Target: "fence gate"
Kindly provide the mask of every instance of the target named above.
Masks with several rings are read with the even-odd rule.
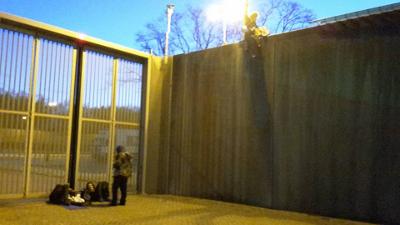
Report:
[[[82,188],[87,181],[107,181],[111,183],[113,150],[118,145],[124,145],[134,158],[134,168],[128,189],[131,193],[137,190],[137,174],[139,154],[142,88],[142,78],[146,56],[140,56],[125,49],[108,43],[97,41],[81,42],[78,34],[16,17],[0,14],[0,164],[0,196],[27,196],[48,194],[56,184],[69,182],[74,179],[76,189]],[[75,110],[79,108],[77,117],[73,119]],[[70,162],[71,153],[77,159]],[[74,172],[71,177],[69,172],[72,168]],[[77,141],[73,137],[73,133],[77,134]]]
[[[77,174],[75,183],[77,187],[82,188],[89,181],[111,180],[112,172],[112,161],[115,147],[123,144],[133,157],[134,168],[132,177],[129,181],[128,191],[132,192],[136,192],[136,183],[139,153],[139,136],[141,105],[142,73],[143,69],[143,65],[137,62],[113,56],[90,49],[85,49],[83,53],[82,62],[81,103],[79,123],[78,140]]]
[[[76,50],[72,45],[39,37],[9,29],[1,28],[0,33],[0,142],[0,195],[15,195],[48,193],[55,183],[62,183],[67,182],[72,114],[72,100],[74,80]]]

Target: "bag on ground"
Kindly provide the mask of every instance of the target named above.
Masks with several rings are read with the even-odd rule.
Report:
[[[55,204],[61,204],[68,205],[70,204],[69,195],[69,184],[57,184],[51,193],[49,197],[49,202]]]
[[[103,181],[98,183],[95,189],[94,201],[101,201],[99,202],[105,201],[109,201],[110,192],[109,191],[109,183],[105,181]]]

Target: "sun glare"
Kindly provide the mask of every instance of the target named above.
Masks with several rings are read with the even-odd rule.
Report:
[[[229,1],[225,0],[225,1],[219,4],[214,4],[210,6],[207,10],[207,19],[213,22],[218,21],[223,21],[227,23],[233,23],[242,20],[244,16],[244,4],[245,4],[243,0],[233,0]]]

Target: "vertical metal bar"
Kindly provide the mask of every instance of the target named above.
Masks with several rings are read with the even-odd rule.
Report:
[[[91,55],[90,51],[87,51],[86,54],[85,63],[85,67],[82,67],[83,70],[85,70],[85,78],[86,80],[84,88],[85,94],[81,93],[81,100],[84,106],[87,102],[89,102],[88,99],[90,99],[91,91],[91,86],[93,82],[90,82],[89,78],[90,80],[91,75],[93,72],[92,53]],[[81,116],[84,117],[86,112],[83,109]]]
[[[0,75],[1,73],[2,64],[3,50],[3,46],[5,42],[4,41],[4,36],[5,30],[0,28],[1,37],[0,48]]]
[[[126,107],[127,110],[123,110],[120,119],[123,121],[128,121],[129,119],[129,105],[130,101],[133,101],[132,95],[133,91],[129,89],[129,82],[125,83],[123,89],[121,84],[117,87],[118,89],[118,93],[121,97],[120,98],[121,104],[121,108]],[[123,60],[123,66],[120,72],[121,77],[122,75],[125,76],[120,79],[126,81],[129,79],[130,66],[128,62],[129,61]]]
[[[92,83],[91,90],[91,98],[88,99],[88,102],[93,102],[93,108],[96,110],[93,110],[93,118],[99,119],[100,117],[101,119],[101,114],[97,108],[97,107],[102,96],[99,96],[99,93],[97,93],[98,88],[103,78],[98,66],[98,62],[99,58],[100,57],[98,53],[95,53],[93,59],[92,64],[93,62],[93,70],[91,76],[91,85]],[[99,79],[94,79],[96,77]]]
[[[55,49],[56,49],[53,43],[49,41],[46,43],[48,43],[50,50],[49,55],[50,53],[50,59],[48,58],[49,59],[45,62],[49,64],[49,70],[47,74],[46,72],[45,79],[46,80],[44,93],[45,97],[45,100],[42,106],[43,107],[41,111],[44,111],[45,107],[46,100],[48,100],[47,103],[48,104],[50,100],[51,102],[50,95],[50,90],[52,79],[53,67],[54,53]]]
[[[134,84],[133,83],[133,81],[131,84],[128,82],[125,87],[124,91],[126,96],[126,106],[128,110],[124,113],[123,120],[126,122],[130,122],[129,120],[134,118],[130,116],[135,114],[130,113],[130,109],[134,109],[133,108],[134,101],[135,95],[135,91],[133,87],[132,90],[130,85]],[[134,74],[134,64],[132,64],[128,61],[125,61],[125,70],[124,74],[126,74],[125,80],[129,80],[131,77],[130,78],[131,72]],[[131,107],[132,104],[132,108]]]
[[[9,186],[12,186],[12,179],[10,175],[7,176],[6,193],[10,193],[10,190],[13,188]],[[7,119],[5,122],[5,128],[8,129],[9,129],[9,123],[11,123],[12,117],[11,119]],[[7,163],[6,168],[10,168],[11,160],[7,160]],[[10,142],[7,142],[6,147],[5,145],[6,149],[11,149]],[[8,155],[10,154],[9,152]]]
[[[9,32],[8,30],[5,36],[6,37],[5,46],[5,52],[4,69],[4,73],[3,86],[4,94],[1,99],[0,103],[0,107],[2,107],[6,109],[6,81],[7,77],[6,75],[7,71],[8,57],[9,39]],[[1,70],[0,73],[1,75]]]
[[[114,73],[115,73],[115,89],[113,93],[113,97],[112,100],[114,100],[114,115],[113,117],[115,121],[119,118],[120,118],[119,115],[117,108],[118,110],[118,105],[122,103],[120,100],[121,100],[120,93],[120,87],[119,80],[123,80],[123,74],[120,72],[122,71],[124,66],[123,61],[122,59],[117,59],[117,63],[118,65]]]
[[[113,105],[113,103],[115,107],[115,101],[116,101],[115,97],[114,84],[115,80],[114,80],[117,76],[116,74],[118,73],[117,70],[118,69],[115,65],[115,60],[117,60],[117,65],[118,67],[118,60],[115,58],[111,58],[107,56],[104,61],[104,69],[105,78],[110,78],[111,75],[111,92],[109,96],[106,91],[104,91],[105,96],[103,101],[104,106],[108,105],[109,103],[110,110],[105,111],[105,119],[110,119],[112,120],[114,118],[112,114],[113,114]],[[112,70],[108,71],[110,63],[111,61],[112,63]],[[104,88],[108,88],[106,90],[108,90],[109,86],[108,86]],[[111,101],[111,102],[108,101],[112,100]]]
[[[98,84],[97,86],[96,84],[96,97],[99,110],[98,113],[98,117],[95,118],[106,120],[110,120],[111,114],[107,117],[107,112],[106,108],[102,109],[102,106],[106,106],[106,99],[107,94],[106,89],[102,90],[103,85],[105,88],[107,83],[107,75],[108,75],[104,66],[105,65],[106,65],[108,60],[106,55],[98,54],[98,57],[96,62],[96,66],[99,76],[103,79],[102,83],[99,79]]]
[[[136,73],[140,82],[143,82],[143,65],[141,64],[137,64],[136,69]],[[143,93],[143,84],[138,88],[139,96],[135,97],[135,104],[137,105],[141,105],[143,101],[141,99],[141,93]],[[135,123],[140,123],[141,115],[140,111],[137,111],[135,114]]]
[[[118,64],[119,60],[116,58],[114,58],[113,61],[112,88],[111,110],[111,127],[109,149],[108,165],[109,165],[108,169],[108,173],[109,181],[113,180],[112,179],[112,167],[114,155],[115,143],[115,126],[116,126],[115,122],[116,118],[116,97],[115,99],[116,93],[116,89],[118,77]]]
[[[130,88],[130,84],[129,82],[128,82],[125,87],[124,91],[126,96],[126,106],[128,110],[124,113],[123,119],[125,122],[129,122],[130,116],[131,114],[129,110],[132,102],[133,103],[134,102],[135,90]],[[124,80],[128,80],[131,78],[130,75],[131,70],[134,75],[134,64],[132,64],[127,61],[124,62],[125,66],[124,73],[126,77],[125,76]],[[133,82],[131,83],[132,85],[133,83]]]
[[[24,86],[23,84],[24,90],[23,97],[29,97],[29,91],[30,80],[29,67],[32,67],[32,64],[29,64],[29,59],[33,57],[32,55],[32,51],[30,54],[28,49],[33,48],[33,40],[32,42],[32,46],[30,43],[30,39],[28,35],[26,42],[26,51],[25,60],[24,79]],[[23,104],[21,108],[21,111],[28,111],[28,107],[30,107],[26,104]],[[28,89],[26,88],[27,86],[28,84]],[[27,91],[28,93],[26,93]]]
[[[10,185],[12,184],[11,180],[12,181],[10,174],[9,174],[5,177],[7,177],[6,192],[6,193],[10,193],[10,188],[11,190]],[[10,123],[12,118],[10,119],[9,119],[5,121],[5,126],[3,126],[7,129],[8,129],[10,125],[8,124]],[[10,169],[10,164],[11,164],[10,160],[7,160],[7,163],[6,168],[9,169]],[[6,147],[6,149],[11,149],[10,142],[7,142]],[[11,132],[14,134],[14,131]],[[9,118],[12,116],[8,116]],[[8,154],[10,154],[9,152]]]
[[[70,61],[70,57],[65,57],[70,54],[69,48],[70,50],[70,46],[61,46],[60,55],[60,59],[59,63],[60,71],[58,79],[58,83],[60,86],[57,91],[57,102],[63,106],[65,101],[64,96],[65,94],[68,95],[68,86],[69,88],[68,81],[70,81],[68,78],[71,79],[69,71],[71,69],[66,65],[69,65]],[[68,117],[68,112],[63,111],[62,114],[66,113],[64,114]]]
[[[94,94],[94,88],[92,87],[96,86],[95,81],[91,78],[95,76],[95,70],[96,72],[94,65],[95,65],[94,60],[95,62],[95,54],[92,52],[88,51],[87,54],[87,58],[86,63],[89,65],[85,68],[86,70],[87,68],[85,80],[86,78],[85,87],[85,101],[84,103],[88,105],[87,109],[93,114],[88,114],[88,117],[95,117],[96,112],[92,110],[90,110],[94,105],[94,100],[93,98]],[[86,117],[85,114],[82,114],[82,117]],[[91,105],[89,104],[93,104],[93,105]]]
[[[13,94],[16,94],[16,87],[17,85],[16,80],[17,82],[16,75],[17,77],[18,60],[19,56],[20,40],[21,33],[18,32],[16,38],[17,40],[15,57],[14,64],[15,62],[14,68],[14,72],[13,70],[14,75],[13,90]],[[16,102],[15,101],[10,103],[10,109],[13,110],[17,110],[16,107]],[[9,74],[11,75],[10,78],[11,78],[13,74]],[[10,82],[11,84],[11,79]],[[17,100],[18,102],[18,97]]]
[[[5,118],[7,114],[0,113],[0,128],[1,130],[5,129],[4,124],[4,118]],[[0,182],[0,193],[3,194],[5,189],[5,182]],[[0,175],[0,181],[4,181],[6,178],[6,177],[5,173],[1,172]],[[4,145],[4,142],[0,142],[0,148],[2,149],[6,149]]]
[[[96,96],[96,87],[99,87],[99,80],[103,79],[102,78],[98,68],[98,57],[99,57],[98,53],[94,53],[93,51],[93,56],[91,61],[93,70],[92,69],[92,73],[90,75],[90,94],[91,92],[90,99],[89,97],[87,103],[93,102],[93,105],[94,109],[96,109],[98,104],[97,101],[99,100],[99,96]],[[94,118],[98,118],[99,113],[98,110],[92,110],[94,111],[93,116]],[[93,79],[96,77],[98,77],[98,79]]]
[[[20,145],[18,144],[20,141],[19,135],[17,139],[16,137],[15,140],[16,146],[12,148],[16,150],[15,153],[13,155],[14,160],[12,161],[18,162],[18,163],[14,163],[14,165],[13,165],[16,170],[18,170],[16,177],[14,177],[15,182],[16,186],[14,187],[18,188],[23,186],[20,186],[20,177],[21,175],[19,170],[20,168],[18,164],[19,164],[19,158],[20,152]],[[20,128],[21,118],[17,118],[19,119],[15,120],[16,124],[15,125],[15,130],[19,130]],[[23,174],[23,171],[22,172]]]
[[[34,93],[40,98],[44,98],[45,94],[45,86],[46,80],[45,80],[47,72],[48,64],[47,62],[49,57],[48,55],[49,47],[48,43],[46,40],[42,39],[43,41],[42,40],[40,63],[40,72],[37,78],[39,83],[39,88],[37,89],[37,93]]]
[[[134,99],[134,105],[141,105],[141,100],[140,100],[142,96],[141,97],[142,89],[143,89],[142,86],[139,86],[136,91],[136,93]],[[143,68],[141,64],[137,63],[135,66],[135,74],[137,74],[138,78],[139,82],[143,73]],[[140,111],[136,111],[134,114],[134,122],[136,123],[140,123]],[[140,96],[137,96],[138,95]]]
[[[114,116],[113,115],[113,110],[115,114],[115,100],[116,102],[115,96],[114,83],[115,85],[117,75],[116,75],[118,72],[118,60],[115,58],[111,58],[112,62],[111,81],[111,96],[106,94],[105,98],[104,99],[104,105],[107,105],[108,103],[107,99],[110,100],[111,100],[110,105],[110,109],[107,113],[105,118],[107,118],[107,114],[109,114],[108,117],[112,119],[116,117]],[[108,58],[105,58],[104,67],[104,72],[106,75],[106,77],[109,77],[110,75],[108,70],[110,61],[110,57],[106,57]],[[116,66],[115,64],[115,60],[117,60],[116,62]],[[114,109],[113,107],[114,104]]]
[[[30,39],[28,36],[27,41],[27,45],[25,62],[24,77],[25,83],[24,81],[24,93],[23,97],[29,96],[29,88],[30,84],[29,75],[29,67],[31,67],[34,65],[30,64],[29,63],[29,58],[30,58],[34,57],[29,52],[29,47],[33,48],[33,46],[34,42],[32,40],[32,47],[30,44]],[[29,107],[26,103],[21,109],[21,111],[28,111],[29,109]],[[28,93],[25,92],[26,90]],[[27,87],[28,85],[28,89]]]
[[[61,83],[61,88],[60,93],[61,93],[58,97],[57,101],[62,104],[64,104],[68,99],[68,88],[69,87],[68,82],[68,78],[72,79],[71,73],[69,73],[69,72],[71,68],[71,72],[73,72],[71,67],[70,66],[71,61],[70,54],[70,46],[64,46],[62,48],[60,60],[60,78],[59,83]],[[70,111],[67,112],[63,112],[63,114],[65,113],[68,117]],[[69,99],[71,103],[72,96],[70,95]],[[69,90],[71,91],[72,85]]]
[[[8,92],[11,92],[11,82],[12,70],[14,54],[14,43],[15,37],[14,37],[15,32],[11,32],[12,34],[11,46],[10,55],[10,62],[9,67],[8,82],[7,80],[8,86]],[[5,108],[9,110],[10,108],[10,104],[11,98],[9,97],[10,98],[6,98],[6,104]],[[7,73],[7,71],[4,72]]]
[[[135,99],[135,105],[139,105],[142,106],[141,96],[142,98],[141,94],[144,94],[143,82],[142,75],[143,77],[143,68],[142,64],[137,64],[135,70],[139,80],[141,84],[138,91],[139,92],[139,96],[136,96]],[[139,110],[137,111],[136,112],[134,118],[135,123],[140,123],[141,117],[141,111]]]
[[[79,176],[79,170],[80,154],[82,137],[82,129],[83,105],[83,101],[78,99],[83,99],[80,97],[84,96],[85,76],[85,68],[87,52],[86,51],[81,49],[81,60],[77,63],[80,63],[80,78],[78,78],[80,82],[80,88],[79,86],[76,88],[80,90],[76,97],[78,105],[77,104],[78,108],[79,111],[74,115],[78,117],[78,122],[77,126],[78,126],[76,141],[75,166],[74,164],[75,170],[73,176],[73,183],[71,184],[74,189],[76,184]],[[81,112],[81,115],[79,115],[79,112]],[[79,71],[77,74],[79,75]]]
[[[0,49],[0,74],[2,74],[3,60],[3,45],[5,45],[4,39],[4,35],[5,31],[4,29],[0,29],[1,36]],[[2,107],[2,100],[0,97],[0,110]],[[1,93],[4,95],[5,95],[5,93]],[[0,78],[1,80],[1,76]],[[0,87],[1,89],[1,85]],[[5,74],[4,75],[5,77]],[[3,84],[4,86],[4,83]],[[4,92],[4,89],[3,90]]]
[[[89,102],[92,101],[93,103],[94,111],[93,118],[100,119],[102,118],[102,114],[98,107],[101,104],[102,94],[104,94],[98,91],[101,85],[104,81],[104,77],[101,70],[99,66],[100,54],[96,53],[94,58],[93,59],[93,68],[94,68],[91,79],[92,84],[91,89],[92,96],[89,100]],[[99,79],[94,79],[96,77]]]
[[[129,62],[130,61],[125,61],[126,68],[125,71],[126,76],[127,74],[126,80],[130,80],[130,78],[132,82],[127,83],[125,89],[127,96],[126,106],[128,109],[125,114],[124,119],[125,122],[134,122],[134,112],[135,92],[135,88],[134,90],[135,82],[135,63]]]
[[[50,59],[49,60],[49,71],[46,75],[46,79],[45,94],[45,103],[47,99],[47,107],[48,105],[48,104],[51,100],[51,92],[50,92],[52,84],[52,75],[54,72],[54,62],[56,47],[51,41],[48,41],[50,48],[51,49],[49,54],[51,55]],[[44,103],[43,106],[43,112],[46,107],[46,105]],[[49,108],[48,106],[47,108]]]
[[[141,117],[140,128],[140,139],[139,146],[140,156],[137,180],[138,188],[138,193],[146,193],[146,176],[147,168],[146,170],[147,162],[147,148],[149,140],[148,137],[149,115],[149,101],[150,93],[151,73],[151,69],[152,57],[147,59],[145,69],[145,73],[142,80],[142,93],[145,93],[142,95],[141,108],[141,113],[144,117]]]
[[[74,96],[75,84],[75,79],[77,60],[77,50],[78,49],[74,48],[72,54],[72,59],[71,78],[69,100],[70,100],[69,105],[68,121],[67,140],[67,148],[66,152],[65,177],[65,182],[69,181],[68,180],[69,173],[68,173],[70,165],[70,157],[72,133],[73,117],[73,105],[74,101],[73,100]],[[68,52],[69,54],[69,51],[65,51]]]
[[[39,190],[43,190],[49,183],[50,178],[51,180],[51,174],[49,174],[49,168],[45,166],[50,160],[51,153],[53,153],[53,149],[55,148],[55,143],[54,139],[49,140],[44,136],[46,135],[42,135],[43,139],[44,139],[43,144],[43,146],[45,150],[41,155],[43,155],[40,161],[42,163],[40,166],[42,170],[43,178],[46,181],[42,183],[40,181],[36,184]],[[44,127],[43,131],[44,130],[47,132],[51,132],[57,135],[58,120],[53,118],[40,117],[40,122],[39,120],[37,124],[39,124]]]
[[[21,84],[24,83],[25,83],[23,76],[23,72],[24,54],[26,48],[25,45],[25,39],[26,35],[24,33],[22,36],[22,44],[20,60],[19,71],[19,80],[17,97],[17,101],[15,110],[19,111],[23,111],[22,110],[20,106],[22,103],[21,96],[23,97],[21,94],[21,88],[23,91],[23,87],[26,86]]]
[[[54,85],[58,87],[57,88],[54,92],[55,92],[55,96],[54,101],[57,102],[57,107],[60,107],[60,103],[61,105],[62,103],[60,95],[63,95],[63,91],[62,93],[63,87],[68,83],[62,83],[60,82],[63,75],[66,76],[62,72],[63,67],[62,66],[62,62],[63,48],[64,50],[66,46],[64,46],[61,44],[60,43],[58,51],[59,57],[57,63],[57,77],[56,81],[57,85]],[[61,84],[61,88],[60,86]]]
[[[114,118],[112,114],[113,114],[113,110],[116,111],[113,108],[113,103],[115,107],[115,103],[116,99],[115,100],[114,84],[115,80],[114,79],[118,76],[114,74],[118,73],[117,72],[118,67],[115,67],[115,62],[116,58],[111,58],[112,65],[111,78],[111,91],[110,95],[107,95],[105,91],[105,96],[103,104],[106,106],[106,105],[110,104],[110,110],[106,111],[105,118],[113,120],[112,119]],[[105,77],[110,77],[110,74],[108,70],[110,61],[110,57],[108,55],[106,59],[105,57],[104,66],[104,71]],[[111,102],[110,103],[107,101],[111,100]],[[117,64],[118,66],[118,62],[117,60]]]
[[[105,103],[106,89],[102,91],[101,87],[106,84],[107,73],[105,72],[104,65],[107,61],[105,55],[100,55],[99,53],[96,63],[96,67],[99,75],[103,80],[103,82],[99,81],[98,80],[98,85],[96,85],[96,91],[97,107],[101,109],[101,106],[106,104]],[[110,120],[111,113],[107,119],[106,112],[108,110],[100,110],[98,112],[98,117],[95,118],[101,119]]]
[[[113,61],[111,74],[107,71],[110,60],[109,56],[105,55],[103,55],[101,63],[102,66],[101,71],[102,75],[103,73],[104,80],[103,84],[104,88],[104,91],[99,90],[102,94],[102,96],[100,99],[100,107],[104,105],[105,109],[102,113],[101,118],[107,120],[111,120],[112,118],[112,100],[113,95],[112,90],[113,90],[114,68],[114,61]],[[108,80],[109,76],[111,76],[111,95],[110,97],[107,93],[108,86],[106,85]],[[106,106],[108,105],[108,99],[109,101],[111,97],[110,110],[106,110]],[[99,87],[101,86],[100,84]]]
[[[127,70],[125,71],[129,71],[129,75],[131,75],[132,82],[129,86],[129,83],[128,86],[127,90],[129,91],[128,94],[128,99],[129,101],[127,103],[129,109],[131,109],[131,111],[128,110],[126,114],[127,114],[125,120],[127,122],[132,122],[132,123],[136,122],[135,119],[135,103],[136,95],[135,84],[136,62],[132,63],[128,63],[127,61]],[[133,90],[131,91],[128,90]]]
[[[123,74],[120,72],[122,71],[124,66],[123,61],[122,59],[117,59],[118,68],[116,68],[115,74],[116,78],[115,82],[116,80],[115,92],[113,93],[114,97],[112,98],[114,101],[115,108],[114,109],[114,117],[113,117],[115,121],[120,119],[118,109],[117,111],[119,104],[121,104],[120,98],[121,100],[120,93],[120,88],[119,81],[122,80],[123,80]]]
[[[125,79],[132,79],[132,83],[128,83],[125,91],[128,92],[127,95],[127,108],[129,109],[131,109],[126,112],[125,120],[123,121],[128,122],[135,122],[135,106],[134,108],[135,102],[135,95],[136,95],[135,91],[136,91],[134,87],[135,87],[135,63],[129,63],[127,60],[126,62],[126,71],[130,73],[127,75],[132,77],[128,78]]]
[[[54,147],[52,150],[53,156],[56,158],[52,160],[54,160],[58,157],[58,155],[66,152],[66,150],[65,145],[60,146],[60,141],[62,141],[64,137],[65,138],[64,134],[66,134],[62,131],[64,131],[66,127],[64,125],[64,119],[53,119],[57,121],[57,127],[56,131],[59,137],[63,137],[56,140],[58,141],[54,143]],[[65,179],[66,170],[62,171],[63,170],[56,169],[56,171],[53,176],[58,182],[57,182],[58,184],[60,180],[63,181],[64,181],[64,179],[60,179],[64,173],[64,177]],[[49,182],[48,189],[50,189],[52,183],[50,179]],[[55,150],[58,149],[63,149],[62,152],[59,152]],[[48,170],[50,174],[51,176],[52,174],[50,169],[48,166]],[[53,159],[51,158],[53,157],[49,157],[50,161]],[[65,164],[65,159],[64,162]]]
[[[140,99],[140,96],[141,86],[140,89],[138,87],[134,88],[132,87],[134,94],[133,92],[132,103],[133,112],[133,116],[132,118],[134,123],[139,123],[139,119],[138,112],[136,112],[135,105],[139,105],[139,103],[138,99]],[[138,63],[135,63],[133,66],[133,73],[134,75],[139,74],[141,73],[140,68]],[[133,85],[134,87],[134,82]]]
[[[36,88],[38,68],[38,64],[40,44],[40,39],[37,37],[35,37],[33,50],[32,51],[32,58],[31,79],[31,83],[29,103],[30,107],[28,124],[28,140],[27,153],[25,165],[25,177],[24,194],[25,198],[29,194],[30,179],[31,165],[32,155],[32,151],[33,137],[35,117],[35,109],[36,93],[35,95]]]
[[[96,118],[98,113],[97,110],[93,110],[94,109],[96,108],[97,104],[95,100],[96,100],[95,94],[96,96],[95,90],[97,86],[98,86],[97,81],[101,79],[101,77],[97,69],[97,56],[93,51],[92,56],[90,61],[92,70],[89,78],[89,73],[86,80],[90,82],[90,88],[88,91],[84,90],[89,94],[88,97],[87,101],[86,103],[90,106],[87,108],[93,108],[92,110],[92,114],[89,116]],[[98,77],[98,79],[93,79],[94,77]]]
[[[9,114],[1,113],[0,121],[0,125],[1,129],[6,129],[6,127],[7,115]],[[0,189],[3,193],[7,193],[6,189],[7,187],[7,182],[1,182],[1,189]],[[7,175],[9,174],[5,173],[2,173],[1,179],[2,181],[6,181],[8,179]],[[0,147],[3,149],[7,149],[6,142],[2,142],[1,144],[0,142]],[[8,163],[5,160],[4,164]],[[4,166],[6,166],[5,164]]]
[[[90,91],[85,89],[85,93],[87,93],[87,100],[85,97],[85,103],[89,105],[88,109],[91,109],[92,114],[87,114],[91,117],[96,117],[98,111],[94,110],[96,108],[96,104],[95,99],[96,99],[95,94],[96,96],[95,90],[97,86],[98,86],[96,82],[102,78],[97,74],[96,69],[96,54],[93,52],[88,51],[88,56],[90,55],[90,61],[88,57],[88,63],[90,63],[91,70],[89,74],[88,72],[85,80],[89,82],[88,85],[90,87]],[[98,79],[93,79],[94,77],[98,77]]]

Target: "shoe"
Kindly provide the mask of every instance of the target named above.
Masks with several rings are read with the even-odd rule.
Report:
[[[117,203],[110,203],[109,206],[117,206]]]
[[[127,204],[125,203],[121,203],[123,202],[119,203],[119,205],[124,206]]]

